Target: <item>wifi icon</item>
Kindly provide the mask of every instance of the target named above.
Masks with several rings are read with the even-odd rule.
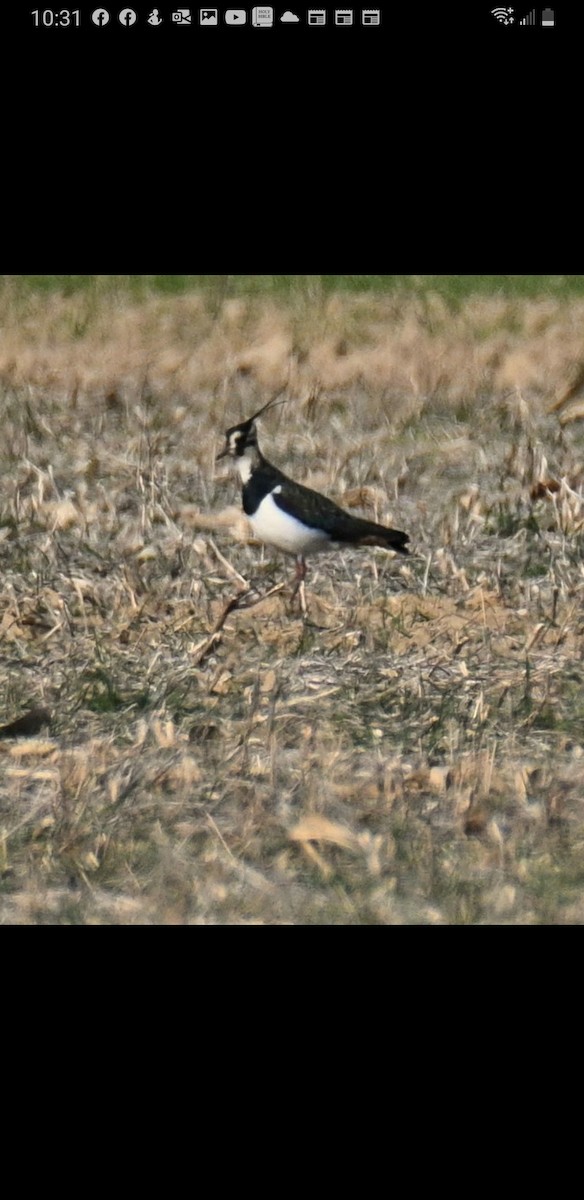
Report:
[[[491,10],[492,14],[500,23],[509,24],[514,23],[513,10],[512,8],[500,8],[502,7]]]

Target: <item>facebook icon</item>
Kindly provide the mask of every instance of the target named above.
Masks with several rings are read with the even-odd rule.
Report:
[[[110,16],[108,11],[104,9],[96,9],[92,14],[92,22],[101,27],[105,26],[109,22]]]
[[[133,24],[137,20],[137,16],[135,11],[129,8],[120,11],[119,16],[119,22],[128,27]]]

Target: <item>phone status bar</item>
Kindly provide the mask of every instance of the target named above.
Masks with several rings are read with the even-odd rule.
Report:
[[[197,7],[141,4],[113,7],[107,4],[75,8],[39,8],[16,16],[19,26],[23,21],[37,29],[79,29],[109,32],[141,29],[147,31],[185,29],[222,29],[228,32],[235,28],[317,30],[334,32],[349,29],[356,31],[384,30],[394,44],[401,36],[411,36],[426,41],[444,32],[444,23],[437,8],[428,8],[421,25],[412,8],[350,7],[301,7],[283,0],[280,6],[222,7]],[[575,31],[582,19],[582,10],[575,6],[566,11],[558,4],[535,7],[527,5],[518,9],[509,5],[495,6],[492,1],[483,7],[453,4],[452,19],[456,8],[457,28],[468,33],[475,31],[484,36],[509,39],[527,29]],[[339,44],[344,35],[339,33],[334,42]]]

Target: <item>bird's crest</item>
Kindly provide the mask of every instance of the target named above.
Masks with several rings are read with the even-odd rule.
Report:
[[[226,440],[225,447],[217,457],[216,461],[228,455],[234,457],[242,455],[247,447],[251,445],[257,445],[254,422],[262,415],[274,406],[287,402],[288,397],[281,397],[279,392],[251,417],[245,421],[231,427],[225,433]]]

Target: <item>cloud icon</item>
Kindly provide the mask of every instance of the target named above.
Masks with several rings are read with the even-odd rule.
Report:
[[[293,13],[289,9],[282,14],[280,20],[283,22],[299,22],[299,17]]]

